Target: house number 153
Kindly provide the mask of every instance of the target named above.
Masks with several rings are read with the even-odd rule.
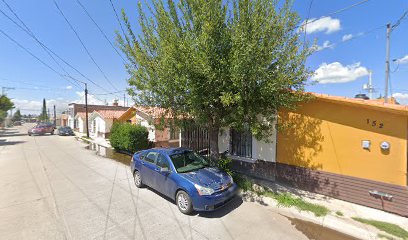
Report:
[[[384,124],[383,123],[376,120],[367,119],[367,122],[366,123],[371,126],[374,127],[383,128],[384,126]]]

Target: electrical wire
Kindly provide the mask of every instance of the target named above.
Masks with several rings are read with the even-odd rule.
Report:
[[[369,30],[365,32],[353,35],[353,37],[347,40],[342,40],[331,44],[332,47],[340,45],[354,40],[359,38],[370,34],[374,32],[383,28],[385,28],[386,25],[383,25],[376,27]],[[325,48],[323,48],[316,51],[319,52],[328,49],[329,47]]]
[[[395,24],[391,26],[391,31],[392,31],[399,26],[404,19],[405,19],[408,14],[408,10],[406,10],[401,17],[397,20]]]
[[[317,21],[323,18],[328,17],[339,14],[339,13],[343,12],[360,5],[365,3],[371,0],[364,0],[359,2],[358,2],[351,5],[335,11],[327,15],[317,18],[314,19],[310,21],[304,22],[303,23],[298,25],[292,29],[291,30],[304,27],[304,26]]]
[[[8,8],[21,23],[26,28],[24,28],[5,13],[0,9],[0,12],[7,18],[11,21],[23,31],[31,37],[39,44],[44,48],[45,48],[48,54],[48,51],[58,58],[60,60],[79,74],[93,84],[103,90],[107,92],[109,91],[97,84],[89,78],[87,77],[76,68],[74,67],[48,47],[37,38],[34,34],[11,7],[4,1],[6,0],[2,0],[7,6]],[[70,74],[65,71],[63,71],[67,74],[67,78],[68,77],[83,84],[85,83],[81,81],[72,77]],[[82,89],[81,85],[78,87]],[[55,59],[51,56],[54,60],[55,62]],[[58,62],[56,63],[60,66]]]
[[[36,41],[47,53],[47,54],[51,53],[61,61],[64,63],[84,78],[97,87],[106,92],[110,91],[104,88],[88,77],[86,76],[76,68],[57,54],[38,39],[35,35],[14,10],[5,0],[1,0],[13,14],[20,22],[24,27],[24,28],[5,13],[0,9],[0,12],[22,30]],[[50,56],[57,64],[59,66],[63,69],[66,74],[65,78],[66,77],[70,78],[82,84],[84,84],[84,82],[74,78],[66,71],[64,69],[52,56]],[[84,89],[81,86],[77,85],[80,89]]]
[[[309,5],[307,19],[306,17],[306,21],[307,23],[310,17],[310,14],[313,3],[314,0],[310,0]],[[307,25],[305,25],[304,30],[304,48],[306,44],[307,29]]]
[[[63,12],[56,1],[54,0],[53,1],[60,14],[65,20],[78,39],[82,46],[85,50],[87,54],[98,69],[104,77],[107,82],[116,90],[118,90],[114,85],[108,78],[105,73],[97,63],[94,58],[91,54],[88,49],[85,45],[78,33],[70,22],[64,14]]]
[[[54,62],[65,72],[66,76],[64,74],[63,77],[67,77],[75,81],[74,83],[77,87],[81,88],[81,86],[76,82],[82,83],[82,82],[76,79],[69,74],[59,63],[51,54],[43,44],[39,41],[28,27],[23,23],[26,28],[26,29],[23,28],[11,18],[4,12],[0,9],[0,13],[1,13],[11,21],[18,26],[35,40],[43,49],[47,54],[47,55],[51,57]]]
[[[76,83],[71,81],[71,80],[64,78],[64,75],[57,71],[52,67],[46,63],[38,57],[35,55],[29,50],[22,45],[10,36],[4,32],[4,31],[0,29],[0,33],[1,33],[5,36],[11,41],[13,42],[18,46],[24,50],[37,60],[40,62],[45,66],[58,75],[72,84],[76,84]]]
[[[108,42],[109,44],[114,50],[121,59],[122,59],[123,63],[127,62],[126,61],[123,57],[115,47],[111,41],[109,39],[105,33],[102,29],[96,22],[89,13],[82,3],[78,0],[75,1],[81,6],[81,7],[86,14],[98,29],[100,32]]]
[[[120,26],[122,32],[124,36],[126,36],[125,32],[123,28],[122,24],[120,20],[119,15],[118,15],[113,3],[112,0],[109,0],[111,4],[111,6],[114,12],[116,18]]]
[[[123,91],[119,91],[107,93],[95,93],[92,95],[109,95],[113,94],[126,92],[128,90],[121,90]]]

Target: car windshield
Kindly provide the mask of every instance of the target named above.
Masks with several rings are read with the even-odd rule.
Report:
[[[70,127],[60,127],[59,130],[63,130],[67,131],[71,130]]]
[[[186,151],[184,152],[171,155],[170,156],[171,161],[172,160],[173,164],[176,169],[177,172],[181,173],[193,171],[206,167],[208,164],[206,160],[202,157],[196,153],[192,151]]]

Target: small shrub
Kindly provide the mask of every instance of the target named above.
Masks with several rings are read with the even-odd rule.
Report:
[[[353,220],[366,224],[373,226],[380,230],[392,235],[398,237],[402,239],[408,239],[408,231],[405,230],[399,226],[395,224],[390,223],[381,221],[367,219],[356,217],[352,217]]]
[[[114,150],[131,152],[132,153],[140,150],[147,149],[150,145],[148,138],[148,130],[144,127],[140,125],[133,125],[129,123],[123,123],[115,122],[111,129],[110,142],[112,146],[116,149]]]
[[[311,203],[306,201],[301,198],[296,197],[292,195],[289,193],[284,193],[280,194],[275,194],[275,198],[278,202],[278,206],[289,207],[295,206],[298,210],[303,211],[308,211],[314,213],[314,215],[318,217],[327,215],[330,211],[329,209],[324,206],[316,204]]]
[[[248,191],[252,190],[253,182],[248,179],[240,175],[240,174],[235,173],[231,176],[233,176],[234,181],[238,186],[238,187],[244,191]]]
[[[228,174],[233,175],[232,168],[231,170],[232,166],[232,160],[228,158],[222,158],[218,160],[216,164],[218,168],[219,168],[223,170],[228,173]]]
[[[340,216],[344,216],[344,214],[340,211],[336,211],[336,215]]]

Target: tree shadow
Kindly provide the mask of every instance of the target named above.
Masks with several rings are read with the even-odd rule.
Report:
[[[324,150],[323,149],[321,144],[324,140],[321,130],[322,120],[299,113],[284,111],[279,113],[279,129],[277,149],[279,158],[276,165],[276,180],[285,184],[287,184],[309,191],[314,191],[320,188],[321,180],[319,176],[319,172],[314,170],[319,170],[323,168],[323,164],[314,162],[315,157]]]

